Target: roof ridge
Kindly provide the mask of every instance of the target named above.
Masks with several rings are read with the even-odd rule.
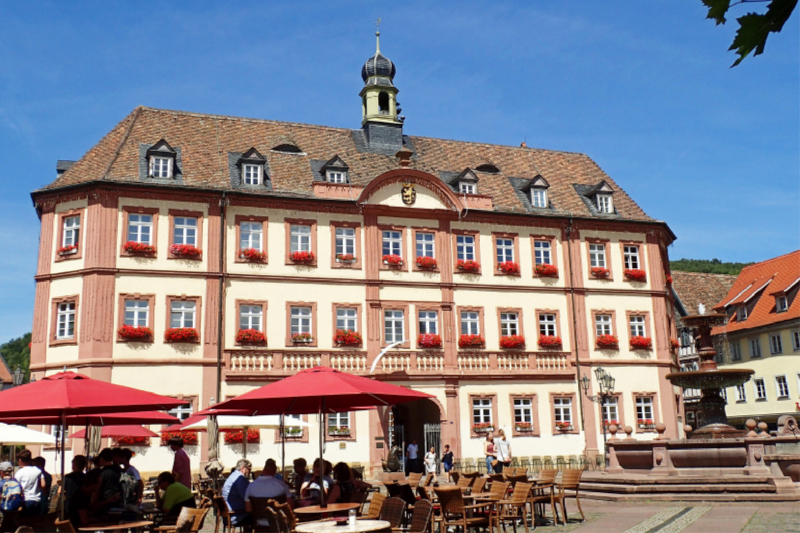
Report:
[[[672,274],[678,273],[682,274],[697,275],[703,275],[722,276],[729,277],[738,278],[739,274],[712,273],[714,272],[697,272],[678,270],[671,270]]]
[[[774,261],[777,261],[783,259],[792,255],[800,253],[800,249],[798,249],[773,258],[767,259],[763,261],[754,263],[750,265],[745,266],[742,270],[740,274],[746,270],[761,266],[766,265]]]
[[[514,145],[482,142],[453,139],[449,139],[440,137],[433,137],[421,135],[407,135],[411,138],[458,143],[492,147],[497,147],[508,148],[521,151],[534,152],[544,152],[569,155],[576,155],[585,157],[591,159],[587,154],[580,152],[574,152],[548,149],[544,148],[535,148],[527,146],[523,147]]]

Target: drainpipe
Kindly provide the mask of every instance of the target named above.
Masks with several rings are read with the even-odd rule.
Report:
[[[567,230],[568,242],[568,247],[569,253],[567,254],[570,285],[571,311],[573,326],[573,331],[575,332],[574,347],[575,351],[577,396],[578,396],[581,428],[586,432],[584,414],[584,405],[580,382],[581,374],[581,369],[580,360],[578,354],[578,327],[576,313],[574,284],[573,281],[573,272],[571,256],[572,249],[571,238],[573,223],[572,217],[570,217]]]
[[[217,347],[217,367],[216,390],[215,401],[220,403],[221,397],[222,360],[223,352],[223,321],[224,303],[223,299],[225,274],[224,270],[225,264],[225,240],[226,234],[225,230],[226,200],[226,191],[223,191],[220,203],[221,210],[220,217],[220,243],[219,266],[220,275],[219,282],[218,307],[218,324]]]

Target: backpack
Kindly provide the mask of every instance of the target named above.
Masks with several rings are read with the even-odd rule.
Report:
[[[132,475],[127,472],[122,472],[120,476],[120,484],[122,492],[122,500],[124,504],[137,504],[137,494],[136,496],[137,483],[133,475]]]
[[[14,479],[8,479],[2,486],[2,491],[0,495],[0,510],[8,512],[9,511],[17,511],[24,503],[24,496],[21,484]]]

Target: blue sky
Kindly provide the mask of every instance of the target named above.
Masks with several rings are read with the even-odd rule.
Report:
[[[707,19],[701,1],[441,2],[330,2],[36,2],[0,2],[0,159],[3,165],[0,198],[0,342],[31,330],[39,224],[28,193],[54,179],[56,159],[77,159],[137,105],[356,128],[360,126],[360,67],[374,49],[374,20],[382,16],[382,51],[395,62],[407,134],[516,145],[587,153],[652,216],[667,221],[678,237],[670,257],[717,258],[728,261],[759,261],[796,249],[800,240],[800,92],[797,12],[779,35],[770,36],[765,54],[729,69],[736,56],[727,51],[737,26],[733,20],[720,28]]]

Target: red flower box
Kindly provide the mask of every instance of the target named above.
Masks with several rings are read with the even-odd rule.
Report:
[[[652,342],[651,338],[647,337],[639,336],[635,336],[630,339],[630,344],[631,348],[636,349],[650,349],[652,346]]]
[[[244,430],[234,430],[224,432],[224,440],[225,444],[241,444],[244,439]],[[260,443],[260,431],[257,429],[247,429],[247,444],[255,444]]]
[[[177,438],[181,438],[185,445],[198,445],[198,437],[197,432],[191,431],[180,431],[166,432],[166,431],[161,433],[160,437],[161,439],[161,446],[167,446],[170,439]]]
[[[291,253],[289,257],[292,262],[300,264],[310,264],[315,262],[315,255],[313,252],[305,251],[297,251]]]
[[[485,345],[485,341],[484,337],[480,335],[470,334],[462,334],[459,339],[458,344],[459,348],[480,348]]]
[[[357,262],[356,261],[356,257],[352,254],[337,254],[336,257],[337,262],[342,263],[348,264]]]
[[[76,243],[77,244],[66,246],[64,246],[59,248],[57,253],[60,255],[69,255],[77,253],[78,248],[78,244]]]
[[[640,269],[625,269],[624,274],[627,279],[631,281],[641,282],[645,282],[647,277],[645,271]]]
[[[151,245],[134,241],[129,241],[123,244],[123,249],[126,253],[134,255],[152,255],[157,253],[156,247]]]
[[[350,428],[344,427],[328,427],[328,435],[331,436],[347,437],[350,436],[351,432]]]
[[[358,332],[346,330],[337,330],[334,338],[334,342],[339,345],[346,346],[360,346],[363,342],[361,335]]]
[[[605,427],[609,427],[610,425],[614,425],[619,426],[619,424],[618,420],[606,420],[605,419],[604,424]]]
[[[140,436],[136,437],[131,437],[128,436],[115,439],[116,443],[121,446],[150,446],[150,437],[144,437]]]
[[[267,256],[265,252],[262,252],[254,248],[247,248],[239,250],[238,254],[239,258],[244,260],[248,262],[257,263],[261,263],[265,262]]]
[[[666,283],[671,286],[673,283],[673,279],[671,275],[667,273],[666,278]]]
[[[194,328],[170,328],[165,333],[165,341],[172,343],[194,343],[199,341],[199,332]]]
[[[533,427],[532,423],[528,422],[515,422],[515,430],[519,432],[529,432],[533,431]]]
[[[676,350],[680,347],[678,340],[673,338],[673,339],[670,340],[671,349]]]
[[[651,419],[638,419],[637,422],[638,427],[644,429],[648,429],[654,427],[654,421]]]
[[[572,428],[572,424],[569,422],[562,422],[556,421],[555,424],[556,428],[560,431],[570,431]]]
[[[309,333],[295,333],[290,338],[291,342],[296,343],[309,343],[313,342],[313,336]]]
[[[487,433],[493,431],[494,427],[492,423],[479,423],[472,425],[472,429],[474,433]]]
[[[404,262],[401,256],[394,254],[384,255],[382,258],[383,263],[391,267],[396,267],[403,266]]]
[[[553,336],[541,335],[538,340],[538,345],[541,347],[560,347],[562,344],[562,339],[558,336]]]
[[[507,275],[515,275],[515,276],[520,274],[520,268],[518,263],[511,261],[506,261],[508,262],[498,263],[498,270]]]
[[[236,338],[236,343],[241,344],[251,345],[266,344],[266,337],[264,333],[258,330],[254,329],[242,329],[238,331]]]
[[[417,345],[422,348],[440,348],[442,345],[442,340],[440,335],[434,334],[422,334],[418,336]]]
[[[597,337],[596,342],[597,347],[604,348],[617,348],[619,343],[617,337],[613,335],[602,335]]]
[[[480,273],[480,263],[476,261],[470,260],[458,260],[456,265],[456,269],[466,273]]]
[[[523,336],[515,335],[505,336],[501,337],[500,342],[500,347],[506,349],[514,349],[523,348],[525,345],[525,339]]]
[[[149,328],[140,326],[136,327],[128,325],[123,325],[118,331],[119,337],[125,340],[139,342],[151,342],[153,338],[153,331]]]
[[[558,269],[555,265],[545,264],[536,265],[535,270],[536,275],[542,277],[558,277]]]
[[[170,246],[170,253],[174,256],[190,259],[199,259],[202,254],[202,250],[199,249],[192,245],[178,244],[174,244]]]
[[[436,259],[432,257],[421,256],[416,258],[416,263],[418,268],[428,270],[433,270],[437,269],[438,264]]]
[[[600,279],[604,279],[609,278],[610,272],[607,268],[601,267],[591,267],[591,275],[596,278]]]

